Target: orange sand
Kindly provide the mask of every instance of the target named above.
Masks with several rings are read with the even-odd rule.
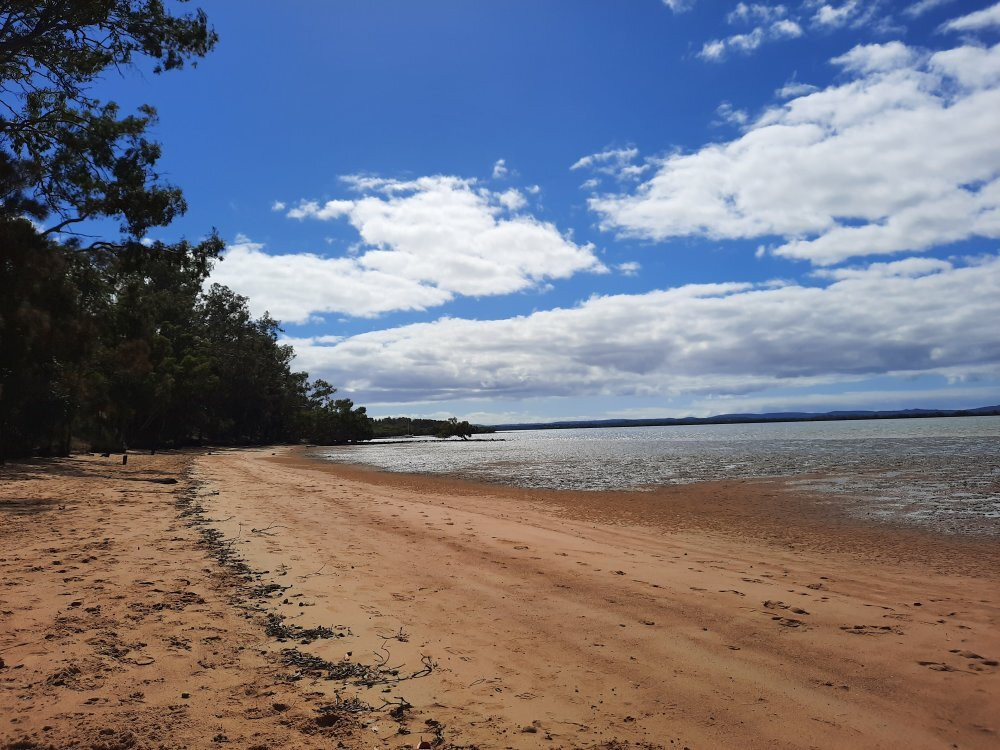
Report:
[[[427,477],[390,475],[308,459],[287,448],[130,458],[129,465],[92,457],[8,467],[0,478],[0,745],[110,747],[416,747],[421,738],[442,747],[516,748],[997,747],[1000,712],[1000,558],[996,541],[939,537],[855,522],[777,482],[716,482],[644,493],[583,493],[516,490]],[[230,550],[263,574],[251,584],[291,586],[266,599],[249,597],[249,587],[208,556],[200,531],[173,503],[194,495]],[[329,661],[378,668],[378,684],[365,688],[281,663],[289,647]],[[263,626],[268,612],[285,616],[285,625],[332,626],[341,636],[304,644],[266,636]],[[325,718],[316,710],[340,696],[381,710]],[[177,486],[140,481],[164,476],[179,478]]]

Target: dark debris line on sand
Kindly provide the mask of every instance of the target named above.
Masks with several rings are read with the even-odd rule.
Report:
[[[214,520],[208,517],[201,498],[216,495],[217,491],[204,491],[205,482],[192,479],[188,489],[178,493],[175,505],[186,525],[200,533],[199,543],[231,579],[238,582],[230,603],[245,612],[244,616],[250,619],[256,615],[266,635],[280,642],[294,641],[303,646],[321,639],[343,638],[352,635],[349,628],[320,626],[310,629],[287,623],[282,615],[266,611],[262,602],[284,593],[290,586],[262,582],[269,571],[254,570],[236,550],[237,538],[227,539],[222,532],[209,526]],[[428,656],[423,656],[421,669],[408,673],[401,672],[400,668],[388,666],[389,653],[383,644],[384,654],[376,653],[376,663],[370,665],[346,660],[336,663],[290,648],[283,648],[279,662],[284,666],[295,668],[284,678],[291,683],[309,677],[342,682],[345,688],[349,685],[368,688],[378,685],[392,685],[430,675],[437,664]],[[334,701],[317,706],[315,724],[320,727],[328,727],[357,719],[361,714],[385,711],[400,724],[396,733],[404,736],[412,731],[406,725],[412,705],[402,697],[383,701],[381,705],[371,706],[355,696],[345,697],[337,691]],[[476,746],[461,746],[447,742],[444,736],[445,725],[433,719],[427,719],[421,731],[434,733],[428,746],[442,750],[476,750]]]
[[[199,531],[199,543],[237,585],[231,599],[232,605],[244,611],[244,617],[257,620],[267,636],[280,643],[295,642],[299,645],[307,645],[315,641],[353,636],[350,628],[341,626],[305,628],[287,622],[282,615],[266,611],[263,602],[282,595],[290,586],[263,582],[269,571],[253,570],[235,548],[239,538],[227,539],[223,533],[209,526],[215,521],[207,516],[201,499],[219,494],[217,490],[206,490],[204,481],[192,479],[187,490],[179,492],[175,504],[187,526]],[[410,673],[388,665],[390,654],[386,645],[394,636],[383,638],[381,653],[375,652],[376,664],[366,664],[347,660],[332,662],[291,647],[282,649],[278,662],[290,670],[283,678],[290,683],[309,678],[341,682],[343,688],[350,686],[369,688],[380,685],[388,686],[430,675],[438,665],[428,656],[421,656],[421,668]],[[362,716],[384,711],[398,724],[397,735],[416,733],[432,739],[414,743],[413,747],[440,750],[480,750],[478,745],[459,745],[445,738],[446,725],[430,717],[411,729],[414,706],[400,695],[391,700],[382,699],[381,705],[370,705],[356,696],[345,695],[336,689],[334,700],[318,705],[314,724],[318,728],[364,726]],[[663,746],[641,742],[633,743],[614,740],[575,746],[584,750],[663,750]]]

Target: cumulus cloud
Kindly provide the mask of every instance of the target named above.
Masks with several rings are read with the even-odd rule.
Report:
[[[499,159],[493,164],[492,175],[493,179],[500,179],[508,175],[508,169],[506,165],[505,159]]]
[[[361,242],[351,257],[329,258],[307,253],[272,255],[242,236],[230,248],[212,278],[252,298],[254,304],[289,322],[303,322],[314,312],[337,312],[369,317],[393,310],[422,310],[448,301],[457,295],[476,296],[506,294],[539,286],[548,280],[566,278],[583,271],[606,272],[590,244],[578,245],[552,225],[524,212],[528,201],[524,194],[513,188],[498,193],[479,186],[472,180],[440,175],[405,181],[353,175],[346,180],[362,196],[323,202],[303,201],[286,212],[291,219],[328,221],[345,218],[358,232]]]
[[[422,310],[445,303],[453,296],[450,292],[399,276],[365,268],[352,258],[327,258],[311,253],[272,255],[264,252],[264,245],[240,237],[227,247],[223,261],[214,268],[209,282],[223,284],[248,297],[252,313],[257,316],[267,312],[279,320],[290,323],[306,323],[315,313],[338,312],[363,317],[370,317],[396,310]]]
[[[691,285],[641,294],[594,297],[573,308],[555,309],[503,320],[444,319],[357,335],[329,345],[310,340],[296,340],[297,366],[331,379],[362,398],[383,403],[484,397],[499,398],[599,395],[695,395],[749,393],[769,388],[814,385],[886,375],[908,376],[935,374],[956,378],[999,375],[1000,346],[995,323],[1000,316],[1000,257],[974,261],[880,264],[832,279],[824,286],[811,287],[788,283],[760,285],[738,283]]]
[[[795,38],[800,36],[804,33],[800,25],[796,22],[790,19],[782,19],[772,24],[769,33],[771,37],[775,39],[788,38]]]
[[[858,45],[843,55],[833,58],[832,63],[852,72],[864,74],[897,69],[912,64],[918,55],[915,51],[898,41],[892,41],[884,44],[876,44]]]
[[[931,54],[919,53],[895,41],[881,45],[861,45],[834,60],[851,79],[791,99],[761,114],[734,140],[646,161],[654,171],[634,188],[617,193],[595,194],[589,202],[605,229],[654,240],[693,235],[721,239],[780,238],[772,252],[828,266],[854,256],[921,250],[971,237],[1000,237],[1000,139],[996,138],[996,114],[1000,109],[1000,45],[989,48],[967,45]]]
[[[353,178],[349,181],[367,194],[355,199],[328,201],[322,205],[313,201],[304,201],[286,214],[291,218],[329,220],[344,217],[357,230],[366,249],[356,260],[361,267],[423,283],[454,294],[475,295],[505,294],[526,289],[545,279],[567,278],[580,271],[605,271],[593,253],[593,245],[575,245],[552,224],[520,212],[528,200],[514,189],[497,193],[478,186],[473,180],[449,176],[435,176],[406,181],[371,178]]]
[[[951,20],[942,24],[942,30],[963,32],[976,31],[992,27],[1000,27],[1000,2],[990,7]]]
[[[854,19],[859,12],[860,3],[855,0],[850,1],[837,6],[825,4],[818,8],[813,17],[813,21],[818,25],[830,27],[838,27],[846,25]]]

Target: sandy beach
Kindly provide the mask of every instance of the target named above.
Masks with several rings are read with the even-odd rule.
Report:
[[[1000,742],[1000,559],[996,540],[941,536],[853,519],[776,481],[714,482],[635,493],[528,491],[425,476],[393,475],[310,459],[301,449],[273,448],[148,456],[80,457],[7,466],[0,477],[0,748],[358,747],[573,748],[993,748]]]

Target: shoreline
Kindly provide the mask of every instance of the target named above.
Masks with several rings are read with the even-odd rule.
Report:
[[[54,461],[0,474],[0,571],[6,584],[0,591],[0,713],[18,720],[0,723],[0,748],[29,737],[36,748],[111,741],[128,722],[137,747],[210,746],[220,733],[236,747],[415,747],[422,739],[442,748],[619,748],[993,747],[997,739],[996,705],[1000,705],[1000,570],[993,544],[904,534],[857,521],[774,485],[741,482],[672,488],[668,495],[521,490],[446,478],[396,474],[309,458],[290,448],[271,448],[160,456],[133,455],[125,468],[90,457]],[[221,566],[232,552],[250,572],[252,582]],[[30,630],[56,636],[48,646],[21,642]],[[181,496],[202,506],[200,521],[187,514]],[[149,482],[174,475],[187,466],[177,487]],[[80,669],[61,685],[55,677],[69,666]]]
[[[969,565],[961,566],[964,573],[975,576],[978,569],[1000,577],[1000,539],[990,533],[947,533],[928,526],[879,517],[865,517],[845,511],[845,497],[802,489],[794,484],[814,475],[711,480],[669,485],[646,485],[638,488],[584,490],[522,487],[447,474],[390,471],[359,462],[332,461],[312,452],[314,447],[287,448],[282,459],[357,481],[429,494],[444,493],[473,497],[485,495],[558,508],[561,514],[586,520],[596,515],[610,522],[658,527],[666,532],[689,530],[728,537],[736,533],[780,545],[804,545],[817,551],[846,552],[856,555],[871,554],[876,562],[887,543],[906,542],[899,548],[900,560],[940,566],[942,570],[955,572],[954,552],[959,548]]]

